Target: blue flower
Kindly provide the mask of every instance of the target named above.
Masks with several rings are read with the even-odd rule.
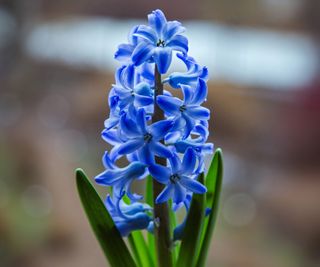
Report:
[[[135,195],[137,194],[132,194],[130,189],[131,185],[134,180],[138,180],[144,178],[146,173],[146,165],[140,162],[131,162],[128,166],[124,168],[120,168],[114,165],[107,152],[103,157],[103,162],[106,169],[104,172],[95,177],[95,180],[98,184],[108,186],[113,186],[115,195],[120,199],[126,193],[130,199],[134,201],[141,199],[141,196]]]
[[[152,218],[146,213],[151,210],[151,207],[146,204],[144,204],[137,202],[130,204],[125,204],[121,199],[114,201],[109,194],[105,202],[106,207],[110,214],[113,219],[116,226],[122,236],[127,236],[132,231],[137,230],[141,230],[149,227],[152,222]]]
[[[138,37],[137,37],[134,35],[136,32],[139,26],[134,26],[136,27],[133,27],[128,35],[128,44],[120,44],[114,56],[115,58],[116,59],[120,61],[129,62],[131,61],[131,55],[138,43]]]
[[[152,176],[159,182],[166,185],[164,189],[158,196],[156,199],[156,203],[162,203],[167,201],[171,198],[173,198],[174,203],[178,204],[185,201],[188,191],[195,193],[202,194],[206,192],[206,187],[193,178],[198,175],[195,173],[196,161],[196,156],[192,148],[188,149],[184,155],[182,163],[177,154],[175,154],[169,159],[170,161],[171,168],[155,164],[149,167],[149,171]]]
[[[161,157],[167,158],[172,156],[172,153],[169,148],[168,148],[160,142],[168,132],[172,126],[172,121],[165,120],[159,121],[150,125],[147,125],[145,110],[141,108],[137,111],[136,121],[131,120],[125,115],[123,115],[120,121],[121,129],[122,133],[127,137],[127,141],[120,145],[117,150],[118,154],[123,155],[132,153],[137,151],[140,161],[148,164],[153,163],[154,155]]]
[[[118,98],[118,103],[120,110],[122,110],[129,105],[133,104],[136,107],[143,107],[149,105],[153,103],[153,92],[151,89],[149,84],[145,82],[141,82],[137,84],[135,82],[135,70],[133,64],[128,66],[124,66],[120,68],[117,72],[117,84],[113,86],[114,93]]]
[[[169,77],[163,80],[163,84],[168,82],[173,88],[179,88],[181,83],[182,84],[189,85],[193,85],[197,83],[199,78],[204,80],[205,82],[208,78],[208,71],[206,67],[202,67],[198,64],[196,62],[193,58],[184,54],[178,53],[177,56],[179,58],[183,61],[187,67],[187,72],[173,72],[173,73],[169,75]]]
[[[132,53],[132,61],[137,66],[141,65],[142,63],[150,61],[156,63],[159,71],[162,74],[166,73],[172,61],[172,51],[175,50],[184,53],[188,53],[188,41],[185,36],[181,35],[185,30],[185,28],[181,26],[181,23],[176,21],[167,21],[165,16],[161,10],[156,10],[148,15],[149,26],[143,25],[139,26],[133,35],[141,39]]]
[[[197,87],[195,89],[190,86],[180,84],[183,93],[184,99],[183,101],[176,97],[172,97],[163,95],[157,96],[157,103],[160,107],[167,115],[172,116],[175,123],[174,129],[183,131],[183,138],[188,137],[195,125],[197,121],[208,120],[210,116],[210,111],[206,108],[199,105],[205,101],[207,94],[207,85],[202,79],[198,79]]]

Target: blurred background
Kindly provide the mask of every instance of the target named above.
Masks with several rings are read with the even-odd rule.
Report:
[[[153,9],[161,8],[170,20],[181,20],[186,26],[190,44],[190,54],[210,69],[209,96],[206,105],[213,113],[210,123],[211,141],[224,150],[225,162],[224,186],[219,219],[211,249],[208,266],[227,267],[320,267],[320,63],[320,1],[316,0],[201,0],[197,1],[185,0],[164,1],[82,0],[57,1],[39,0],[0,0],[0,267],[71,267],[106,266],[106,261],[90,229],[77,195],[74,178],[74,169],[81,166],[91,178],[102,171],[101,157],[106,147],[100,136],[104,120],[108,114],[107,95],[113,80],[113,72],[118,63],[112,59],[118,43],[125,42],[129,29],[138,23],[145,23],[147,14]],[[106,192],[98,188],[102,195]]]

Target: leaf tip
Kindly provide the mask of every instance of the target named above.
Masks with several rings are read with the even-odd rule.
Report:
[[[217,148],[215,151],[215,155],[216,154],[220,157],[222,158],[223,154],[222,149],[221,148]]]
[[[87,178],[85,172],[82,170],[84,169],[78,168],[76,170],[75,168],[75,172],[76,182],[79,189],[80,184],[84,184],[82,183],[86,182]]]

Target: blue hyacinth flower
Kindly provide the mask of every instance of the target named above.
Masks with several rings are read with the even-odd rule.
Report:
[[[103,157],[103,163],[106,169],[106,170],[97,176],[95,178],[96,183],[106,186],[113,186],[116,197],[121,198],[125,193],[133,201],[141,200],[141,196],[138,195],[131,192],[130,188],[133,181],[138,180],[144,178],[146,171],[146,165],[140,162],[133,162],[124,168],[120,168],[114,165],[107,152]]]
[[[170,74],[167,78],[163,80],[163,83],[168,83],[174,88],[179,88],[181,83],[182,84],[189,85],[193,85],[197,83],[199,78],[205,81],[207,81],[208,77],[208,70],[206,67],[202,67],[198,64],[196,62],[193,58],[184,54],[178,53],[177,56],[179,58],[184,62],[187,68],[187,72],[174,72]]]
[[[113,85],[114,92],[117,97],[118,105],[121,110],[130,105],[134,105],[136,107],[143,107],[149,105],[153,103],[153,90],[151,90],[150,86],[151,85],[145,82],[135,83],[136,77],[134,66],[130,65],[128,66],[124,66],[120,68],[117,72],[117,84]]]
[[[152,218],[146,213],[152,210],[150,206],[146,204],[144,204],[137,202],[130,204],[125,204],[122,200],[118,200],[114,201],[109,194],[106,199],[105,204],[117,228],[122,236],[127,236],[131,232],[135,230],[141,230],[149,227],[152,222]]]
[[[207,191],[206,187],[196,180],[195,178],[199,174],[195,172],[196,162],[196,155],[192,148],[189,148],[184,155],[182,163],[177,154],[175,154],[169,159],[171,168],[164,166],[156,164],[149,167],[149,171],[152,176],[159,182],[166,185],[164,189],[158,196],[156,199],[156,203],[162,203],[168,201],[171,197],[174,203],[178,204],[185,201],[188,191],[195,193],[202,194]]]
[[[184,99],[183,101],[176,97],[172,97],[163,95],[157,96],[157,102],[160,107],[167,115],[172,116],[175,123],[174,129],[178,130],[183,130],[183,138],[188,137],[191,132],[196,124],[197,121],[208,120],[210,117],[210,112],[207,108],[200,106],[206,99],[207,93],[207,85],[202,79],[198,79],[197,87],[193,88],[187,85],[180,85],[183,93]]]
[[[133,35],[141,39],[132,53],[132,62],[137,66],[138,66],[145,62],[150,61],[156,63],[159,71],[162,74],[166,73],[172,61],[172,51],[178,51],[186,54],[188,51],[188,41],[185,36],[181,35],[185,30],[178,21],[167,21],[165,16],[161,10],[156,10],[149,14],[148,17],[149,26],[143,25],[139,26]]]
[[[120,121],[121,130],[126,137],[127,141],[120,145],[117,149],[117,154],[122,155],[129,154],[137,151],[140,161],[144,163],[148,164],[152,163],[154,159],[154,155],[161,157],[168,158],[172,156],[172,151],[160,142],[169,131],[172,126],[173,122],[168,120],[159,121],[150,125],[147,125],[147,121],[145,111],[144,109],[140,108],[137,113],[136,119],[135,121],[129,118],[125,115],[123,115]]]
[[[118,47],[117,51],[116,51],[114,56],[117,60],[125,62],[130,62],[132,53],[137,45],[138,43],[138,37],[137,37],[134,35],[136,32],[139,26],[134,26],[128,35],[128,44],[120,44]]]

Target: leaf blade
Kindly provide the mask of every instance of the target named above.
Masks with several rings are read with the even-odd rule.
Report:
[[[137,260],[138,258],[139,266],[144,267],[154,267],[152,259],[145,240],[143,235],[141,231],[134,231],[129,235],[128,239],[131,246],[136,252],[135,251]]]
[[[209,194],[209,202],[206,203],[210,205],[211,213],[208,219],[205,223],[202,236],[200,253],[199,256],[196,267],[205,267],[207,257],[209,249],[212,236],[217,219],[219,203],[222,186],[223,172],[223,157],[221,149],[217,149],[208,172],[206,179],[206,184],[208,187],[208,192],[212,194],[212,199]],[[214,183],[210,181],[214,181]],[[212,178],[209,177],[212,176]]]
[[[76,169],[76,182],[80,198],[84,209],[90,224],[103,251],[109,262],[111,267],[125,267],[130,266],[137,267],[128,249],[114,223],[102,200],[85,174],[82,169]]]

